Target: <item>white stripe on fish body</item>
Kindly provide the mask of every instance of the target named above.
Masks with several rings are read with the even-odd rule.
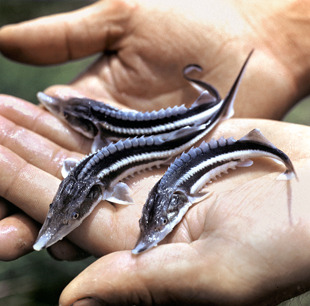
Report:
[[[107,110],[103,108],[101,108],[99,104],[95,106],[92,108],[96,111],[111,117],[113,118],[132,121],[140,121],[155,120],[172,117],[172,116],[181,115],[185,114],[188,110],[188,108],[186,108],[184,104],[183,104],[179,106],[174,106],[173,108],[169,107],[166,109],[160,109],[159,111],[145,112],[141,112],[134,110],[127,111],[121,110],[115,108],[114,110]]]
[[[198,125],[207,122],[212,125],[212,120],[215,121],[213,126],[221,119],[230,118],[233,114],[233,102],[242,78],[246,66],[252,53],[251,51],[242,67],[233,85],[225,99],[221,100],[216,90],[211,86],[201,81],[192,79],[187,77],[186,79],[192,83],[194,83],[202,88],[206,88],[188,110],[185,106],[170,108],[163,110],[143,113],[134,111],[124,111],[118,110],[96,101],[86,99],[86,105],[77,105],[77,99],[72,98],[73,103],[71,112],[68,110],[64,110],[65,104],[60,100],[48,96],[43,93],[39,93],[38,97],[41,102],[56,115],[65,120],[74,128],[88,137],[96,137],[96,134],[102,137],[99,125],[106,129],[109,138],[114,137],[108,133],[120,134],[115,137],[122,138],[129,136],[135,136],[148,135],[172,132],[182,127]],[[112,121],[116,119],[123,120],[123,124],[128,126],[116,126],[104,118],[100,121],[93,112],[100,112],[104,116],[110,117]],[[208,108],[202,111],[198,109],[199,113],[195,114],[189,113],[203,105]],[[141,126],[135,128],[130,126],[132,121],[141,122]],[[95,138],[93,149],[101,145],[100,140]],[[151,121],[152,119],[154,126],[143,126],[143,123]],[[172,118],[170,123],[161,122],[162,118]],[[79,113],[74,111],[74,109],[82,110],[84,117]],[[180,120],[178,116],[184,116]],[[66,111],[67,116],[64,115]]]
[[[172,157],[177,155],[188,149],[190,147],[196,142],[202,138],[225,116],[227,116],[227,110],[232,109],[235,95],[240,83],[244,71],[252,52],[251,52],[242,67],[231,89],[225,99],[219,103],[219,109],[210,119],[207,123],[196,127],[186,127],[167,134],[165,140],[169,142],[170,139],[183,137],[177,134],[187,133],[192,131],[194,133],[200,130],[201,132],[189,141],[177,148],[173,147],[170,149],[160,152],[146,153],[139,156],[135,155],[122,159],[118,162],[100,171],[100,179],[112,172],[122,168],[123,166],[143,161],[147,164],[150,160],[159,159],[164,159],[167,157]],[[88,174],[93,167],[105,156],[107,156],[113,152],[120,151],[125,147],[129,148],[137,146],[144,146],[148,141],[148,145],[152,146],[153,144],[160,143],[164,139],[159,136],[155,136],[143,137],[143,136],[138,139],[120,141],[115,144],[111,144],[94,154],[87,163],[78,176],[79,179]],[[212,147],[212,140],[209,145]],[[134,164],[132,171],[135,171]]]
[[[55,115],[61,119],[68,122],[73,128],[87,137],[93,138],[95,135],[92,136],[93,131],[86,130],[90,126],[85,124],[85,120],[87,120],[95,125],[99,124],[108,131],[119,134],[119,138],[125,138],[126,136],[134,136],[149,135],[168,132],[190,125],[199,124],[207,121],[219,108],[216,104],[222,102],[218,94],[217,90],[210,85],[202,81],[196,80],[186,77],[186,78],[192,85],[195,83],[200,85],[200,95],[195,101],[190,108],[186,108],[185,105],[170,107],[157,111],[147,112],[143,113],[135,110],[125,111],[110,106],[104,103],[84,98],[73,98],[66,101],[54,98],[40,92],[37,95],[38,100],[49,110]],[[201,105],[206,105],[207,110],[198,110],[199,114],[192,114],[188,113]],[[123,126],[108,122],[108,118],[123,121]],[[140,122],[142,126],[134,128],[130,127],[130,122]],[[153,126],[143,127],[144,122],[148,122],[153,120]],[[80,109],[76,104],[78,101],[86,107]],[[165,123],[160,122],[161,119],[171,119],[171,122]],[[95,113],[101,114],[102,117],[106,116],[106,119],[100,119]],[[71,117],[70,121],[66,118],[65,113]],[[214,105],[209,107],[211,101]],[[79,126],[77,121],[80,117]],[[84,111],[87,107],[89,111]],[[76,118],[72,122],[72,118]]]
[[[224,171],[228,170],[229,166],[227,165],[223,166],[223,169],[221,163],[225,161],[231,161],[239,163],[241,161],[243,161],[248,158],[246,157],[248,152],[242,151],[238,151],[236,152],[230,152],[226,154],[222,154],[218,156],[211,158],[208,159],[192,167],[189,171],[184,173],[182,177],[181,176],[175,184],[174,185],[179,186],[183,184],[193,176],[200,171],[209,167],[213,165],[220,164],[219,168],[220,168]],[[220,173],[220,169],[216,170],[216,165],[215,168],[210,171],[208,175],[208,176],[211,180],[216,177]],[[253,153],[255,152],[251,152],[249,153]]]
[[[228,173],[226,172],[230,169],[234,170],[238,165],[240,163],[237,161],[231,161],[227,163],[217,167],[209,171],[202,176],[191,186],[190,191],[189,189],[190,194],[195,194],[200,190],[209,182],[211,183],[211,182],[223,173]]]
[[[253,163],[244,163],[245,160],[257,157],[269,157],[278,160],[283,163],[285,163],[280,156],[267,151],[267,147],[277,149],[272,144],[272,147],[266,146],[266,150],[262,149],[242,149],[221,153],[213,157],[208,158],[194,165],[182,174],[174,184],[175,187],[184,185],[197,173],[206,169],[211,169],[206,173],[197,179],[189,189],[191,194],[195,193],[204,186],[207,182],[212,180],[222,173],[237,166],[249,166]],[[222,138],[217,141],[213,139],[208,143],[203,142],[198,148],[192,148],[189,152],[184,154],[174,162],[167,171],[175,172],[175,167],[185,167],[189,162],[193,163],[196,157],[205,154],[212,153],[212,151],[220,147],[229,149],[232,144],[239,144],[232,138],[226,139]],[[294,174],[294,169],[292,168],[286,173],[289,180]],[[246,143],[241,139],[239,142]],[[281,174],[280,178],[282,178]]]
[[[180,153],[204,136],[209,130],[201,126],[198,127],[191,127],[176,131],[175,136],[171,140],[170,146],[167,145],[170,141],[164,141],[158,136],[143,137],[121,141],[103,148],[99,151],[85,157],[79,162],[75,162],[71,159],[69,164],[74,166],[61,184],[55,196],[47,217],[41,229],[37,240],[34,246],[37,251],[53,244],[68,234],[79,225],[91,212],[100,200],[106,200],[118,204],[131,204],[133,202],[130,196],[130,188],[124,183],[120,182],[120,180],[132,174],[151,167],[157,166],[171,158],[172,156]],[[87,199],[88,192],[95,187],[100,189],[100,197],[96,197],[96,202]],[[79,220],[72,220],[71,209],[82,212],[78,214]],[[85,202],[88,208],[91,204],[91,209],[85,209]],[[119,159],[120,156],[124,156],[123,158]]]
[[[128,156],[124,158],[117,161],[108,167],[104,169],[98,174],[98,178],[101,179],[106,176],[118,170],[127,165],[137,163],[144,161],[144,165],[139,166],[140,170],[144,168],[149,168],[148,161],[155,166],[160,165],[164,163],[169,159],[180,154],[189,148],[195,143],[204,137],[210,130],[209,128],[205,128],[205,126],[201,126],[197,129],[202,131],[201,133],[194,137],[189,141],[178,147],[172,147],[171,149],[137,154]],[[134,143],[132,140],[127,140],[128,145],[130,142],[133,148],[137,146],[136,142],[140,142],[138,146],[150,146],[154,145],[154,149],[163,142],[161,142],[160,137],[152,136],[146,137],[136,138]],[[136,167],[132,167],[125,172],[120,174],[122,175],[114,181],[120,180],[129,175],[136,172]],[[119,150],[122,150],[121,146],[123,145],[124,141],[120,141],[116,144],[110,144],[107,148],[119,145]],[[84,166],[83,172],[88,172],[90,167],[94,167],[90,162],[85,168]],[[155,145],[151,142],[156,141]],[[195,128],[190,128],[187,130],[194,129]]]
[[[165,157],[165,158],[152,161],[146,162],[142,164],[135,166],[124,171],[118,176],[114,179],[110,181],[109,186],[109,188],[112,188],[121,181],[134,176],[135,175],[145,171],[153,169],[155,167],[159,167],[161,166],[170,160],[170,158]],[[100,173],[100,177],[98,178],[108,175],[108,173]]]
[[[141,127],[137,128],[126,127],[122,127],[110,124],[107,122],[100,122],[100,125],[106,129],[112,132],[120,134],[137,135],[147,135],[163,133],[167,132],[187,126],[196,125],[205,123],[209,119],[210,119],[212,115],[219,111],[224,101],[223,99],[213,107],[194,115],[190,117],[183,118],[179,120],[159,125],[156,125],[156,122],[154,122],[154,126],[145,128]]]

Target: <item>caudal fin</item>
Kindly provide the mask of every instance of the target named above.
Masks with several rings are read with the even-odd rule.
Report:
[[[186,80],[202,95],[203,95],[203,99],[198,98],[194,103],[193,106],[195,106],[195,104],[199,104],[203,100],[203,102],[214,102],[222,100],[217,90],[211,85],[203,81],[189,77],[188,75],[191,71],[195,70],[201,72],[202,68],[198,65],[192,64],[186,66],[183,70],[183,75]]]
[[[273,144],[262,134],[260,130],[256,128],[252,130],[247,134],[240,139],[239,142],[254,142],[264,146],[267,147],[271,148],[273,151],[274,157],[273,159],[278,162],[279,161],[285,164],[285,165],[287,169],[284,173],[280,174],[277,179],[280,180],[289,180],[295,177],[297,180],[297,175],[294,168],[293,164],[290,159],[284,152],[280,150]]]
[[[223,106],[226,108],[224,112],[222,119],[227,119],[231,118],[234,114],[234,101],[239,87],[247,65],[251,56],[253,55],[254,49],[249,53],[249,54],[242,67],[239,73],[230,90],[224,100]]]

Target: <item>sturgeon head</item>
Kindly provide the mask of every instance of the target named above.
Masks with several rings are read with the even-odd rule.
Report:
[[[140,232],[140,237],[135,247],[132,251],[133,254],[138,254],[147,250],[155,246],[167,236],[180,221],[192,204],[191,200],[184,191],[171,188],[162,188],[160,180],[152,189],[143,208],[141,220],[139,220]]]
[[[36,241],[33,247],[37,252],[52,245],[62,239],[80,225],[85,218],[91,213],[94,208],[102,199],[102,190],[99,182],[92,178],[85,180],[78,180],[72,175],[68,175],[62,182],[49,208],[47,216]]]
[[[83,98],[73,98],[66,100],[59,99],[48,95],[40,91],[37,95],[38,100],[53,114],[58,118],[63,121],[68,123],[73,129],[82,134],[88,138],[94,138],[98,133],[98,129],[96,124],[91,120],[92,118],[90,111],[90,105],[94,101],[89,99]]]

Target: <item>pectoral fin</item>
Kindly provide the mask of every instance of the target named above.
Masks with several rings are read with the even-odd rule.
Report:
[[[253,165],[253,161],[249,159],[242,161],[241,161],[236,165],[239,167],[249,167]]]
[[[96,136],[95,135],[94,140],[91,147],[91,152],[94,153],[106,146],[110,144],[112,142],[105,134],[103,128],[99,125],[97,125],[98,132]]]
[[[198,203],[209,197],[212,193],[213,192],[206,191],[204,192],[199,192],[194,194],[188,195],[188,198],[190,202],[194,204],[197,203]]]
[[[105,191],[103,197],[106,200],[112,203],[124,205],[134,204],[134,202],[131,196],[130,197],[131,190],[128,185],[123,182],[120,182],[117,184],[112,188]]]
[[[69,159],[64,160],[62,170],[61,168],[61,173],[64,179],[65,178],[66,178],[71,170],[80,162],[76,159],[72,158],[67,158]]]

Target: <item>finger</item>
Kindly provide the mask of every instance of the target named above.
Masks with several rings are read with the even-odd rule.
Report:
[[[60,241],[54,245],[47,249],[48,253],[55,259],[57,260],[74,261],[81,260],[86,258],[90,256],[90,254],[82,249],[71,243],[71,242],[67,240],[64,240]]]
[[[0,95],[0,115],[20,126],[32,131],[48,139],[62,147],[68,150],[84,153],[88,153],[92,142],[74,131],[65,124],[45,110],[21,99],[5,95]],[[1,134],[3,135],[7,134],[5,128],[1,125]]]
[[[94,4],[79,10],[72,12],[45,17],[15,25],[4,26],[0,31],[0,51],[5,55],[19,61],[36,64],[51,64],[64,62],[68,60],[84,57],[99,52],[101,52],[108,48],[117,49],[116,42],[124,33],[127,28],[126,24],[131,15],[131,11],[134,6],[131,1],[99,1]]]
[[[28,163],[19,156],[15,154],[7,148],[0,146],[0,196],[13,203],[28,215],[42,224],[48,212],[48,208],[58,188],[60,181],[52,175]],[[130,245],[133,245],[138,235],[138,223],[137,205],[126,213],[126,206],[122,210],[114,207],[106,202],[102,202],[96,207],[92,213],[69,237],[82,248],[89,251],[93,254],[99,254],[123,248],[130,236]],[[117,217],[114,212],[121,211],[121,215],[128,217],[118,221],[122,222],[121,228],[117,231]],[[124,229],[130,231],[132,226],[136,229],[134,235],[124,235]],[[121,237],[118,237],[120,230],[122,233]],[[134,214],[135,218],[131,218]]]
[[[70,283],[63,291],[60,298],[60,305],[65,306],[86,298],[88,303],[90,298],[98,302],[114,305],[130,304],[164,304],[172,301],[185,304],[190,302],[190,304],[203,300],[203,295],[207,292],[196,290],[195,285],[200,283],[199,272],[202,261],[198,254],[189,244],[172,244],[158,247],[150,252],[145,253],[141,256],[134,256],[128,251],[119,252],[110,254],[101,258],[87,268]],[[207,272],[204,278],[208,279]],[[204,258],[206,264],[207,260]]]
[[[163,245],[137,256],[133,256],[128,252],[120,252],[111,254],[100,259],[84,271],[66,287],[60,298],[60,305],[69,305],[80,300],[76,305],[84,305],[81,299],[85,299],[85,306],[92,299],[97,302],[114,305],[123,304],[166,304],[172,301],[183,304],[208,303],[241,305],[242,303],[249,305],[260,299],[269,298],[285,288],[288,295],[292,294],[291,290],[287,290],[289,284],[301,284],[308,276],[305,269],[308,261],[308,242],[309,232],[305,223],[299,218],[296,224],[299,228],[287,227],[288,216],[286,211],[282,209],[287,197],[283,187],[286,184],[267,184],[257,181],[238,188],[234,195],[237,198],[225,196],[226,200],[221,199],[221,205],[213,208],[223,210],[219,213],[209,212],[209,218],[205,218],[207,227],[202,239],[190,244],[183,243]],[[297,214],[297,207],[301,207],[301,213],[302,219],[307,220],[307,214],[303,210],[309,202],[302,194],[307,185],[308,167],[300,167],[300,182],[292,181],[292,194],[300,196],[291,204]],[[223,218],[222,226],[215,225],[217,218]],[[255,228],[255,236],[243,228]],[[230,208],[236,218],[227,218]],[[271,210],[268,214],[270,222],[266,221],[266,207]],[[291,268],[290,278],[283,276],[288,274],[287,266]],[[231,203],[238,203],[244,208],[240,209]],[[246,197],[244,191],[248,189],[251,196]],[[279,252],[286,255],[279,260]],[[283,222],[282,217],[277,221],[279,214],[287,221]],[[269,284],[277,284],[276,290]],[[275,229],[278,225],[280,229],[278,233]],[[269,256],[261,256],[262,252]],[[276,205],[269,206],[271,202]],[[300,250],[292,252],[288,250]],[[262,190],[267,192],[258,192]]]
[[[1,130],[0,137],[0,144],[13,152],[29,163],[59,178],[62,178],[61,174],[61,170],[64,160],[70,156],[79,159],[83,156],[79,154],[71,153],[68,151],[63,149],[47,139],[33,132],[16,125],[13,123],[0,116],[0,122]]]
[[[28,163],[19,156],[5,147],[0,146],[0,196],[13,203],[37,221],[43,221],[47,213],[48,207],[48,203],[50,203],[59,184],[59,180],[53,176]]]
[[[0,197],[0,260],[7,261],[16,259],[32,251],[32,247],[34,240],[37,235],[38,231],[38,224],[29,217],[24,214],[14,205],[5,199]]]
[[[2,148],[0,170],[2,179],[0,179],[0,194],[13,202],[23,210],[40,221],[42,222],[46,213],[48,204],[51,200],[59,182],[56,178],[54,178],[47,173],[33,166],[28,164],[18,156],[6,148]],[[1,199],[0,214],[1,212],[0,231],[0,260],[12,260],[21,256],[31,251],[38,232],[38,224],[28,217],[20,213],[7,217],[12,210],[13,204],[9,204],[7,200]],[[53,247],[50,253],[56,258],[60,260],[79,260],[90,255],[68,241],[63,241]],[[49,201],[42,195],[49,195]],[[53,191],[53,184],[55,186]]]
[[[35,240],[38,233],[38,224],[28,217],[22,213],[18,213],[4,219],[0,221],[0,260],[8,261],[16,259],[32,251],[32,246]]]

